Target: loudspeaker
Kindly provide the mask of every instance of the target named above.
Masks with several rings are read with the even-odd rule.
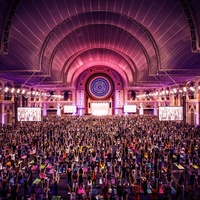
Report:
[[[109,104],[109,108],[111,108],[111,101]]]
[[[134,101],[136,97],[136,94],[134,90],[131,91],[131,96]]]
[[[68,92],[69,91],[65,91],[64,96],[64,100],[68,100],[68,95],[69,97]]]

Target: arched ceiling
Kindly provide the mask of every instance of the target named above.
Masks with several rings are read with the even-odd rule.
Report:
[[[4,78],[18,83],[45,88],[60,87],[74,87],[76,81],[81,73],[90,67],[98,65],[107,66],[117,71],[122,77],[126,87],[160,87],[164,85],[170,85],[182,83],[198,78],[200,74],[200,4],[198,0],[176,0],[172,1],[166,0],[144,0],[138,1],[120,0],[72,0],[68,1],[64,0],[57,1],[53,0],[0,0],[0,25],[1,29],[0,36],[0,78]]]

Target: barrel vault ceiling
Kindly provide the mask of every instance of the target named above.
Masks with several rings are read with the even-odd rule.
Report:
[[[0,78],[7,79],[20,84],[34,86],[39,88],[66,87],[74,87],[75,80],[84,70],[98,65],[111,67],[123,76],[125,87],[129,88],[150,87],[161,87],[176,84],[181,84],[199,78],[200,74],[200,4],[199,0],[0,0]]]

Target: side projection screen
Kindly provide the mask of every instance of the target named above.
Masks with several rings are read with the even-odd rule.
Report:
[[[124,113],[136,113],[136,105],[124,105]]]
[[[17,117],[18,121],[41,121],[41,108],[31,107],[18,107],[17,110]]]
[[[64,108],[64,113],[76,113],[77,109],[75,105],[65,105]]]
[[[159,121],[179,121],[183,120],[183,107],[172,107],[168,106],[170,107],[159,107]]]

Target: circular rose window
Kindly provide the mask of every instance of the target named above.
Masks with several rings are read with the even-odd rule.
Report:
[[[90,96],[96,99],[104,99],[109,97],[112,91],[112,85],[110,81],[110,80],[103,76],[98,76],[93,78],[89,81],[88,88]]]

